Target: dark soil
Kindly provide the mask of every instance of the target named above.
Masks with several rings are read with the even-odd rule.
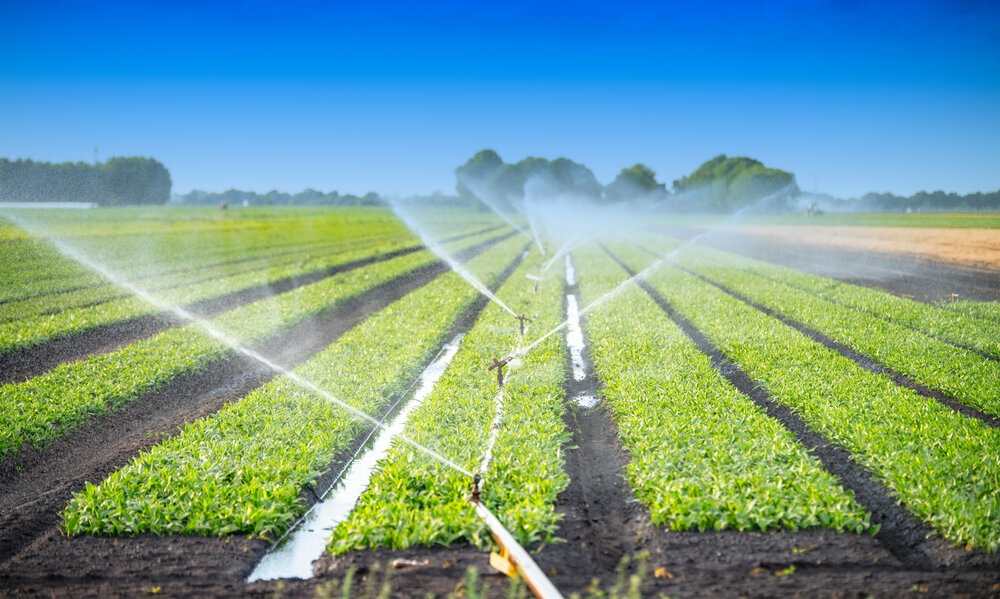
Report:
[[[622,570],[628,574],[643,570],[642,596],[862,597],[867,596],[1000,597],[1000,563],[995,556],[954,547],[926,535],[926,531],[845,455],[782,411],[716,355],[716,363],[746,393],[791,429],[873,512],[884,528],[875,536],[812,531],[792,533],[668,532],[651,526],[648,512],[635,501],[623,479],[628,457],[618,441],[615,425],[601,406],[587,411],[570,405],[565,418],[573,437],[564,454],[571,483],[555,507],[563,516],[559,543],[530,547],[538,564],[562,593],[586,595],[595,577],[605,591],[615,585],[619,560],[644,552]],[[467,547],[361,552],[317,561],[314,579],[244,583],[270,543],[241,536],[220,538],[143,536],[127,538],[64,537],[58,529],[58,513],[85,481],[97,482],[163,436],[174,434],[183,423],[210,413],[265,381],[272,375],[235,358],[95,422],[40,451],[28,451],[0,463],[0,596],[131,597],[156,594],[186,597],[312,597],[321,594],[340,596],[339,581],[353,568],[356,572],[352,596],[372,595],[388,578],[394,598],[465,594],[466,569],[474,568],[494,596],[504,596],[510,580],[491,571],[488,553]],[[293,335],[284,337],[285,363],[292,364],[310,354]],[[339,312],[309,325],[334,330],[351,326],[348,316]],[[359,319],[386,302],[369,297],[357,307]],[[315,334],[318,348],[340,333]],[[393,569],[392,560],[407,559],[408,566]],[[890,290],[909,295],[908,283]]]

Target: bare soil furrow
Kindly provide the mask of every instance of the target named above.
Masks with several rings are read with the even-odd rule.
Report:
[[[570,479],[569,485],[559,498],[554,509],[562,516],[557,536],[565,541],[545,548],[535,559],[543,571],[554,572],[550,579],[565,595],[573,592],[584,594],[593,577],[600,580],[605,588],[612,586],[622,557],[634,555],[650,542],[656,532],[645,507],[638,503],[625,478],[629,459],[611,415],[603,403],[591,408],[580,407],[575,399],[583,394],[595,397],[599,395],[600,381],[592,366],[588,344],[582,351],[587,376],[580,382],[574,378],[571,356],[567,355],[565,392],[567,407],[563,420],[572,437],[565,447],[565,469]],[[577,293],[577,286],[567,283],[564,290],[567,295]],[[587,576],[580,577],[580,572],[588,572]]]

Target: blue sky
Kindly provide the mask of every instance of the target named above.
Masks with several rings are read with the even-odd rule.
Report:
[[[800,187],[850,198],[871,191],[911,192],[940,189],[962,193],[1000,189],[1000,2],[967,0],[602,3],[570,2],[421,3],[288,1],[265,3],[202,0],[107,2],[0,0],[0,156],[60,162],[133,155],[157,157],[171,171],[175,191],[239,189],[297,191],[305,188],[400,195],[454,190],[453,170],[481,148],[493,148],[510,163],[528,156],[567,157],[590,167],[602,182],[610,182],[621,168],[643,161],[667,184],[716,154],[747,155],[796,174]]]

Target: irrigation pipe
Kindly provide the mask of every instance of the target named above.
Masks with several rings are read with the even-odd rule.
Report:
[[[519,575],[538,599],[562,599],[562,595],[548,579],[526,551],[514,538],[488,508],[483,505],[474,495],[470,501],[475,506],[476,514],[488,527],[494,540],[500,547],[500,553],[491,552],[490,559],[491,566],[509,576]]]

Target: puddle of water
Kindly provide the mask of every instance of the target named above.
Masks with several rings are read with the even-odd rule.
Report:
[[[571,258],[571,257],[568,253],[565,258],[566,281],[568,286],[575,286],[577,283],[576,279],[575,270]]]
[[[567,344],[570,350],[572,367],[574,380],[581,382],[586,378],[587,374],[586,365],[583,356],[583,352],[585,344],[579,316],[579,309],[576,297],[573,293],[566,296],[567,306]]]
[[[263,558],[248,578],[247,582],[288,578],[308,579],[313,576],[312,563],[322,555],[334,528],[348,516],[362,493],[367,489],[376,464],[385,456],[393,439],[403,430],[410,414],[430,393],[457,351],[463,335],[458,335],[451,342],[444,346],[442,355],[425,369],[421,375],[421,384],[411,399],[395,417],[387,428],[379,429],[380,434],[357,453],[345,471],[325,494],[323,501],[314,505],[307,513]]]
[[[583,391],[574,396],[574,400],[582,409],[590,409],[596,407],[599,402],[598,397],[593,392],[587,391]]]
[[[572,370],[574,381],[583,382],[587,377],[587,366],[583,354],[585,342],[580,320],[580,312],[576,294],[572,293],[566,295],[567,315],[567,332],[566,339],[570,352]],[[593,409],[600,402],[595,392],[586,390],[576,394],[573,399],[582,409]],[[576,286],[575,270],[571,257],[568,253],[565,258],[566,281],[568,286]]]

